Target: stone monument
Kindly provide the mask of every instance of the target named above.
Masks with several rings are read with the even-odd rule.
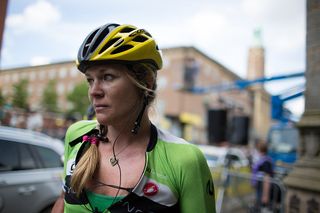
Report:
[[[307,14],[306,55],[306,80],[305,103],[305,111],[300,121],[299,120],[298,127],[300,132],[301,144],[299,144],[299,159],[295,164],[293,170],[284,180],[285,185],[287,186],[286,201],[286,212],[294,213],[299,212],[316,213],[320,213],[320,89],[319,85],[320,81],[320,0],[307,0]]]

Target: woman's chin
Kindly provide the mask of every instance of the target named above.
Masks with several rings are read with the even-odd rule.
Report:
[[[96,118],[98,122],[99,123],[103,125],[107,125],[111,123],[109,122],[110,120],[110,119],[104,116],[97,116]]]

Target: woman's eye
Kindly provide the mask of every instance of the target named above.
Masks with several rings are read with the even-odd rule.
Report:
[[[114,76],[110,74],[106,74],[103,76],[103,80],[109,81],[114,79]]]
[[[90,86],[93,82],[93,79],[89,78],[87,78],[87,81]]]

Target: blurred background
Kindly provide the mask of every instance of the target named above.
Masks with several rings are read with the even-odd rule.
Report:
[[[212,0],[184,1],[180,0],[172,1],[166,0],[153,2],[142,0],[132,1],[113,1],[93,0],[81,3],[75,0],[2,0],[1,5],[1,14],[0,103],[0,125],[34,130],[62,140],[67,127],[77,120],[90,118],[89,101],[87,97],[87,86],[82,75],[74,65],[78,49],[85,36],[96,27],[108,23],[131,24],[148,30],[156,39],[163,54],[164,68],[159,72],[157,99],[150,112],[153,122],[165,129],[195,144],[204,145],[203,150],[210,156],[210,147],[233,147],[244,153],[237,155],[248,159],[239,161],[238,166],[250,166],[254,159],[253,151],[258,140],[268,141],[269,147],[269,154],[279,168],[278,172],[285,176],[289,171],[280,165],[291,165],[296,161],[299,139],[296,124],[304,111],[304,103],[306,55],[306,0],[238,0],[224,1]],[[228,152],[223,152],[224,158]],[[222,167],[226,166],[223,160]]]
[[[39,110],[62,114],[69,119],[84,116],[85,104],[72,101],[72,94],[78,88],[82,78],[74,66],[77,50],[84,37],[95,27],[109,22],[134,24],[150,31],[163,51],[165,66],[159,77],[159,99],[155,108],[157,116],[168,118],[173,131],[183,131],[173,127],[172,117],[185,117],[183,113],[192,114],[199,117],[201,128],[206,129],[207,109],[211,109],[218,99],[227,108],[238,108],[254,121],[252,92],[248,88],[223,92],[219,89],[213,89],[209,93],[191,96],[179,93],[178,88],[191,79],[184,79],[187,63],[194,67],[196,75],[192,76],[195,86],[201,87],[222,84],[232,84],[238,80],[251,80],[304,72],[305,66],[305,1],[297,0],[286,0],[279,2],[275,0],[249,0],[224,2],[216,1],[192,1],[156,2],[138,1],[133,4],[125,1],[119,2],[92,1],[80,5],[76,0],[67,1],[57,0],[52,1],[40,0],[12,0],[7,2],[6,16],[2,38],[1,61],[1,91],[6,107],[18,107],[15,98],[24,101],[16,95],[20,87],[25,87],[25,103],[20,103],[30,111]],[[260,88],[264,88],[267,96],[285,94],[297,86],[304,83],[304,78],[288,78],[277,81],[266,81],[259,83]],[[292,114],[292,118],[298,120],[304,109],[304,99],[302,95],[282,103]],[[166,100],[165,96],[177,101],[174,95],[197,104],[197,108],[187,103]],[[206,139],[194,138],[195,142],[208,143]],[[240,96],[247,96],[247,100],[241,100]],[[253,130],[253,134],[258,131],[264,130]]]

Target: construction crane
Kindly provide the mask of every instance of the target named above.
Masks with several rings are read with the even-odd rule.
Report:
[[[290,165],[296,161],[297,155],[297,149],[299,142],[299,134],[297,129],[294,124],[294,120],[291,118],[292,114],[283,106],[286,102],[303,95],[305,90],[305,85],[298,85],[298,86],[291,88],[285,92],[275,95],[271,95],[271,118],[277,122],[269,128],[268,133],[267,140],[269,144],[269,153],[268,153],[276,164],[276,171],[284,175],[290,171]],[[196,87],[188,88],[187,91],[196,94],[204,94],[216,92],[224,92],[232,90],[242,90],[251,86],[273,81],[277,81],[295,78],[299,78],[304,77],[305,73],[303,72],[298,72],[296,73],[260,78],[252,80],[239,80],[229,83],[216,85],[205,87]]]

